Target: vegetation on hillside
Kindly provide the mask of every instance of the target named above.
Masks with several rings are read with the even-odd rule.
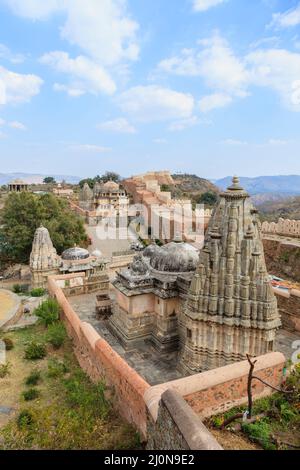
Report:
[[[299,196],[295,197],[290,197],[282,200],[276,201],[272,201],[266,202],[260,205],[259,208],[262,220],[273,221],[277,222],[279,218],[282,218],[294,220],[300,220],[300,197]]]
[[[79,186],[82,188],[86,182],[92,189],[97,182],[101,182],[105,183],[109,181],[119,182],[121,178],[119,177],[121,176],[116,173],[111,171],[107,171],[104,175],[100,176],[100,174],[93,178],[88,178],[84,179],[79,182]]]
[[[17,262],[28,262],[35,230],[41,225],[44,225],[49,231],[51,238],[56,249],[60,253],[66,249],[75,245],[73,244],[84,245],[87,243],[87,237],[85,232],[83,223],[79,217],[70,210],[67,202],[58,198],[51,194],[37,195],[30,193],[11,193],[5,202],[1,215],[1,219],[0,238],[1,242],[0,261]]]
[[[197,175],[183,174],[178,175],[172,175],[175,183],[175,186],[171,188],[172,196],[181,199],[191,199],[194,204],[204,204],[209,206],[213,206],[216,202],[219,194],[219,190],[216,186],[206,179],[198,177]]]

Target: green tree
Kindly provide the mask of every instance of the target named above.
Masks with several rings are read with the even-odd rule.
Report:
[[[120,176],[116,173],[111,171],[107,171],[101,178],[101,179],[104,183],[108,181],[112,181],[119,182],[120,180]]]
[[[199,198],[197,202],[197,203],[202,204],[212,205],[216,204],[218,196],[217,195],[217,194],[211,191],[210,191],[203,193]]]
[[[21,262],[27,262],[30,254],[34,233],[37,228],[42,224],[48,229],[54,245],[59,253],[70,247],[74,246],[74,244],[83,245],[87,244],[87,237],[85,232],[83,223],[77,215],[70,211],[67,201],[57,198],[53,194],[35,195],[31,193],[11,193],[7,199],[3,210],[0,231],[1,248],[0,253],[0,260],[4,261]]]
[[[45,177],[43,181],[45,184],[56,184],[56,182],[54,178],[52,177]]]

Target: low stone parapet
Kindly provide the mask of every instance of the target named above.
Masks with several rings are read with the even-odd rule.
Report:
[[[248,398],[247,391],[247,384],[249,369],[248,361],[246,360],[208,371],[152,387],[147,390],[144,397],[149,411],[154,421],[156,421],[158,416],[159,403],[162,395],[167,389],[175,390],[180,396],[184,398],[194,411],[203,418],[221,413],[233,407],[247,403]],[[279,388],[283,379],[283,371],[285,363],[285,358],[283,354],[278,352],[274,352],[258,357],[255,367],[255,375],[262,379],[271,385]],[[259,398],[269,395],[273,390],[255,379],[252,386],[253,392],[253,398]]]

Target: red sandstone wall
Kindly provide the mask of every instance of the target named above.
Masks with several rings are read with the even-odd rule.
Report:
[[[63,319],[69,335],[72,339],[75,354],[81,367],[82,367],[94,382],[104,380],[107,386],[112,388],[114,395],[115,405],[124,418],[135,425],[145,438],[146,436],[146,408],[143,396],[146,390],[150,387],[109,345],[96,331],[92,326],[81,321],[76,314],[61,290],[57,285],[54,277],[48,277],[48,288],[51,295],[55,296],[62,310]]]
[[[156,421],[160,398],[167,389],[173,389],[186,400],[193,410],[203,418],[220,413],[235,406],[247,403],[247,382],[249,370],[249,365],[247,361],[243,361],[219,368],[152,387],[147,390],[144,397],[153,420]],[[283,379],[283,370],[285,362],[285,358],[282,353],[275,352],[258,357],[254,375],[259,377],[275,387],[280,387]],[[273,393],[273,390],[257,381],[253,381],[253,397],[258,398]]]

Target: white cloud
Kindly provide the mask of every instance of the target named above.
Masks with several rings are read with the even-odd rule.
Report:
[[[211,8],[219,5],[225,2],[227,0],[193,0],[193,7],[195,11],[200,12],[206,11]]]
[[[290,141],[280,139],[276,139],[272,138],[274,139],[269,139],[268,144],[272,146],[284,146],[290,143]]]
[[[77,45],[88,55],[103,65],[111,65],[116,64],[124,60],[137,60],[139,53],[139,47],[136,36],[139,26],[130,16],[127,6],[126,0],[17,0],[4,0],[12,9],[15,14],[35,20],[43,20],[55,13],[63,13],[65,16],[64,25],[60,29],[62,38],[67,40],[73,45]]]
[[[5,68],[0,66],[0,105],[21,103],[25,102],[29,102],[32,97],[39,94],[40,90],[43,80],[39,77],[35,75],[31,74],[21,74],[10,71]]]
[[[194,99],[192,95],[183,93],[153,85],[154,86],[138,86],[130,89],[118,96],[118,103],[121,109],[136,119],[143,122],[179,119],[183,119],[191,117],[194,107]]]
[[[283,13],[277,13],[273,14],[272,22],[270,26],[276,27],[279,28],[287,28],[296,26],[300,24],[300,3],[294,8],[290,9]]]
[[[167,140],[163,138],[157,138],[153,140],[154,143],[159,144],[166,144],[167,142]]]
[[[208,87],[220,92],[242,97],[246,95],[246,88],[248,81],[248,72],[242,60],[237,57],[229,46],[228,42],[216,32],[212,37],[198,41],[198,48],[190,49],[183,49],[180,55],[161,61],[158,66],[160,70],[177,75],[186,76],[198,76],[203,78]]]
[[[183,130],[187,128],[194,127],[194,126],[199,124],[200,122],[199,118],[195,116],[192,116],[192,117],[174,122],[170,124],[168,129],[172,132],[178,132]]]
[[[198,42],[198,48],[182,50],[180,54],[160,62],[158,68],[168,73],[177,75],[198,77],[202,78],[207,88],[212,89],[213,93],[203,97],[199,102],[201,112],[207,112],[218,107],[223,107],[229,104],[235,99],[249,95],[251,87],[268,87],[278,94],[284,106],[294,111],[300,111],[300,54],[283,49],[275,48],[257,48],[243,57],[238,57],[225,40],[216,33],[212,37]]]
[[[38,20],[44,19],[53,13],[59,11],[64,6],[65,2],[64,0],[5,0],[5,3],[9,5],[15,14],[31,19]]]
[[[120,118],[116,119],[100,123],[97,126],[98,129],[102,131],[106,131],[119,133],[132,134],[136,133],[136,131],[135,127],[130,124],[125,118]]]
[[[291,52],[284,49],[270,49],[268,50],[258,50],[249,54],[246,58],[246,60],[250,68],[250,82],[256,86],[269,87],[279,94],[281,100],[285,106],[294,111],[300,111],[300,54]]]
[[[96,153],[106,153],[111,151],[112,149],[108,147],[104,147],[92,144],[74,144],[70,146],[70,148],[71,150],[87,152]]]
[[[4,126],[6,122],[4,119],[0,118],[0,126]]]
[[[4,44],[0,44],[0,58],[3,59],[7,60],[12,63],[16,64],[24,62],[25,58],[25,56],[21,54],[16,54],[12,53],[10,49],[6,46]]]
[[[233,98],[229,95],[224,94],[220,93],[216,93],[214,94],[208,95],[203,97],[199,102],[199,107],[201,111],[205,113],[217,108],[221,108],[231,104]]]
[[[227,139],[221,142],[221,143],[226,145],[235,146],[241,146],[249,144],[245,141],[243,141],[235,139]]]
[[[85,93],[99,94],[100,93],[113,94],[116,89],[116,85],[110,76],[103,67],[97,64],[87,57],[79,56],[74,59],[70,58],[68,53],[61,51],[54,51],[44,55],[40,58],[40,62],[50,66],[57,71],[68,75],[70,79],[70,85],[60,84],[55,84],[53,88],[57,91],[67,91],[72,96],[79,96]]]
[[[13,121],[8,123],[9,127],[20,130],[27,130],[26,126],[22,123],[18,121]]]

